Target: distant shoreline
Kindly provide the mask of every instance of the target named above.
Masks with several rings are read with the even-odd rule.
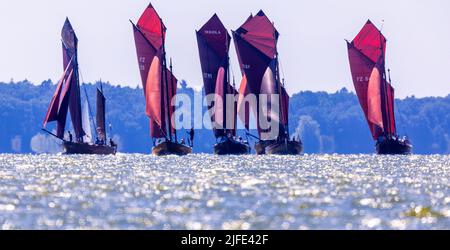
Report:
[[[318,90],[303,90],[294,93],[290,93],[291,96],[297,94],[310,92],[313,93],[320,93],[333,94],[345,90],[352,94],[355,94],[355,91],[353,89],[349,90],[348,88],[344,87],[334,91]],[[0,85],[17,84],[22,84],[24,83],[33,85],[38,87],[47,82],[51,81],[52,85],[56,85],[54,81],[50,79],[43,81],[39,84],[31,82],[26,79],[25,80],[10,82],[4,82],[0,81]],[[420,99],[429,98],[445,98],[450,96],[450,92],[440,96],[419,96],[413,95],[402,98],[396,98],[396,100],[404,100],[410,98]],[[102,82],[110,85],[113,87],[127,88],[134,89],[142,89],[139,83],[133,86],[112,83],[108,81],[104,82]],[[203,91],[201,86],[189,86],[188,84],[187,88],[190,88],[197,92]],[[90,85],[94,85],[97,83],[86,82],[82,84]]]

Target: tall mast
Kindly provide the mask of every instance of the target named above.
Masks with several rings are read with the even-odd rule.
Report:
[[[165,31],[163,23],[161,17],[160,19],[162,35],[162,50],[163,54],[162,63],[162,70],[163,76],[161,80],[162,87],[165,87],[165,91],[166,93],[165,97],[166,101],[166,106],[164,107],[166,112],[165,113],[165,120],[167,120],[166,128],[167,128],[166,132],[169,136],[169,141],[172,141],[172,137],[171,122],[170,108],[171,104],[170,105],[169,89],[167,73],[166,53],[165,48],[165,34],[164,36]],[[168,110],[168,114],[166,114],[167,112]]]
[[[174,81],[173,71],[172,62],[172,58],[170,58],[170,68],[171,76],[170,74],[171,80],[170,78],[171,86],[170,90],[171,90],[170,96],[174,96],[174,87],[173,89],[174,85],[176,89],[176,84],[174,84],[173,79]],[[177,132],[175,129],[174,131],[175,141],[178,142],[177,136]],[[171,110],[175,110],[173,109],[175,108],[171,107],[171,102],[170,105]],[[169,129],[171,129],[171,125],[169,125]],[[169,116],[171,116],[170,112],[169,111]]]
[[[230,62],[228,47],[228,33],[226,33],[225,36],[226,36],[225,43],[226,56],[225,73],[225,81],[223,85],[223,94],[224,92],[223,101],[223,123],[225,136],[228,136],[228,132],[227,123],[228,125],[227,118],[227,98],[229,87],[228,89],[229,81],[229,60]]]
[[[76,88],[76,94],[77,102],[78,108],[77,106],[78,112],[81,112],[81,95],[79,78],[79,74],[78,55],[78,48],[77,43],[74,49],[74,69]],[[83,142],[83,136],[80,135],[80,138],[76,138],[77,140],[78,141]],[[79,114],[80,124],[84,123],[82,121],[82,119],[83,119],[81,114]],[[73,123],[75,121],[72,121],[72,125]]]
[[[105,122],[105,126],[104,131],[105,135],[104,133],[105,139],[105,144],[107,141],[107,133],[106,124],[106,120]],[[100,90],[103,96],[104,99],[103,89],[103,85],[101,79],[100,80]],[[106,112],[106,110],[102,111],[105,112]],[[96,112],[98,112],[97,110]]]
[[[287,123],[284,125],[285,129],[285,133],[286,133],[288,138],[286,139],[290,139],[289,124],[289,120],[288,115],[290,114],[286,113],[288,114],[285,114],[287,119]],[[287,91],[285,86],[285,82],[284,75],[283,76],[282,83],[282,87],[286,89],[284,90]],[[282,97],[282,105],[285,105],[284,101],[284,97],[283,95]],[[283,94],[284,96],[284,91],[283,90]],[[287,104],[286,102],[287,106],[290,106]],[[283,106],[282,106],[283,108],[285,107]],[[289,107],[288,108],[289,110]],[[287,110],[286,111],[287,113]]]
[[[386,79],[385,58],[384,52],[383,35],[381,29],[379,32],[380,34],[380,45],[381,57],[383,60],[381,65],[382,69],[381,68],[382,78],[383,82],[380,82],[381,86],[382,97],[383,99],[385,109],[384,115],[386,119],[387,123],[388,133],[384,133],[390,135],[391,127],[389,105],[389,103],[386,86],[385,81],[386,83]],[[386,126],[386,123],[382,125]]]

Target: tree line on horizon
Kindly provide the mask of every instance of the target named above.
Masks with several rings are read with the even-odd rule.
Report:
[[[345,88],[335,93],[304,91],[291,95],[289,119],[291,135],[300,136],[305,146],[305,153],[330,153],[349,154],[374,153],[374,142],[370,134],[363,114],[355,94]],[[41,131],[43,120],[56,87],[50,79],[37,86],[26,80],[21,82],[0,83],[0,153],[52,153],[61,151],[55,139]],[[450,154],[450,94],[445,97],[435,97],[417,98],[413,96],[396,100],[396,117],[399,134],[409,136],[414,145],[414,153],[421,154]],[[152,144],[149,134],[149,122],[145,114],[145,105],[142,88],[137,88],[114,86],[107,82],[102,82],[103,88],[107,101],[107,122],[113,124],[111,134],[120,146],[118,151],[126,153],[150,153]],[[202,129],[196,131],[196,141],[194,152],[199,153],[212,153],[215,140],[211,130]],[[95,99],[95,90],[101,82],[83,84],[92,103]],[[192,96],[197,93],[184,82],[178,92]],[[245,137],[245,131],[238,131],[241,136]],[[185,136],[184,131],[179,131],[181,137]]]

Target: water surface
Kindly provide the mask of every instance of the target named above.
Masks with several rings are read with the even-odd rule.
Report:
[[[144,155],[120,154],[116,156],[11,155],[0,155],[0,228],[5,229],[450,229],[450,156],[387,156],[363,155],[309,155],[297,157],[271,156],[258,157],[254,156],[222,157],[210,155],[192,155],[184,157],[168,157],[162,158]]]

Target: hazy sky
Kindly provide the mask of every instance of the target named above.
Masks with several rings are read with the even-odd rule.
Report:
[[[174,71],[178,78],[186,79],[191,86],[200,87],[202,82],[195,33],[216,11],[228,29],[237,29],[249,15],[263,9],[280,31],[279,51],[289,91],[296,92],[303,90],[324,90],[333,92],[343,87],[353,90],[346,48],[345,39],[352,39],[369,17],[379,28],[385,19],[384,32],[388,39],[387,62],[392,71],[393,85],[397,88],[397,96],[404,97],[408,95],[425,96],[450,94],[450,79],[446,76],[450,69],[450,0],[370,0],[321,0],[317,1],[285,0],[272,1],[266,0],[153,0],[153,4],[168,27],[167,44],[168,53],[174,60]],[[0,81],[27,79],[37,83],[49,78],[57,80],[62,73],[62,60],[60,40],[60,31],[66,16],[70,18],[79,38],[79,61],[84,81],[91,82],[101,79],[116,84],[135,86],[140,83],[131,25],[128,20],[137,20],[149,2],[148,0],[13,0],[0,0]],[[240,80],[240,74],[233,46],[231,51],[234,75]]]

